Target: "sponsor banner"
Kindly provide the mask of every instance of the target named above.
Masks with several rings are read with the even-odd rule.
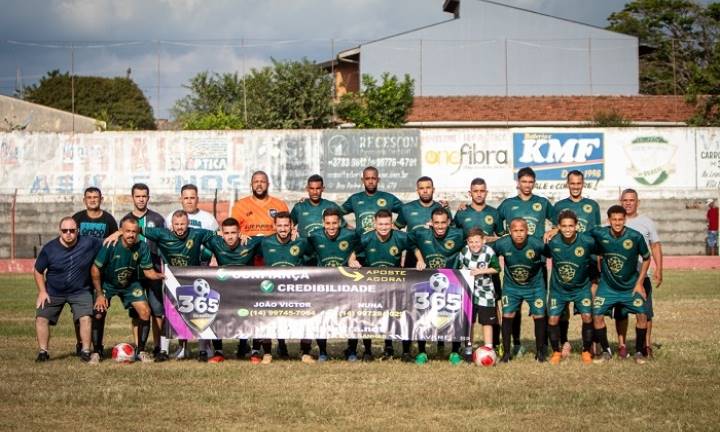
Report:
[[[323,154],[321,166],[321,172],[324,177],[326,189],[331,192],[357,192],[361,187],[362,170],[369,165],[379,169],[381,181],[380,188],[394,193],[415,191],[415,182],[421,175],[420,144],[420,130],[324,130],[321,137]]]
[[[471,277],[469,272],[449,269],[419,271],[408,269],[384,268],[320,268],[316,267],[266,268],[168,267],[166,273],[164,296],[165,312],[171,336],[183,339],[254,338],[320,339],[375,338],[400,340],[467,341],[472,317]]]
[[[605,153],[604,134],[600,132],[556,132],[513,132],[513,169],[516,174],[520,168],[529,167],[535,171],[538,181],[565,181],[568,172],[575,170],[583,171],[586,181],[598,181],[604,178],[604,169]]]
[[[433,178],[436,191],[468,191],[471,180],[477,177],[482,177],[495,190],[512,188],[514,184],[512,173],[512,149],[509,143],[512,138],[512,133],[507,130],[478,130],[464,129],[460,130],[439,129],[421,131],[422,145],[422,162],[423,174]]]
[[[696,146],[697,168],[697,176],[696,181],[698,189],[716,189],[720,188],[720,129],[716,128],[701,129],[697,131]]]

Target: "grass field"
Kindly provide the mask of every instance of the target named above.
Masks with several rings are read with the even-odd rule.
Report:
[[[422,367],[397,361],[356,364],[334,361],[321,365],[308,365],[295,361],[277,361],[270,365],[252,365],[247,361],[230,360],[216,366],[193,361],[124,365],[107,362],[90,367],[71,355],[75,344],[67,308],[52,335],[50,350],[52,361],[35,365],[36,346],[33,323],[35,289],[30,276],[0,275],[3,300],[0,304],[0,430],[179,430],[308,430],[536,430],[577,430],[593,428],[631,430],[717,430],[720,410],[720,323],[716,317],[720,307],[720,271],[667,272],[664,285],[656,291],[655,341],[662,346],[655,351],[655,360],[641,366],[629,361],[583,366],[576,351],[568,362],[555,367],[533,362],[531,354],[503,366],[483,369],[469,365],[451,366],[445,361],[434,361]],[[107,346],[129,339],[127,315],[115,308],[108,318]],[[523,334],[527,348],[533,347],[531,321],[525,318]],[[576,350],[579,343],[579,323],[573,320],[571,334]],[[291,354],[297,351],[297,343],[292,343]]]

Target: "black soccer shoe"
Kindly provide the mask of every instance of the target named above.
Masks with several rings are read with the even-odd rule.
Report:
[[[362,360],[364,362],[370,362],[374,361],[374,357],[372,353],[368,351],[366,351],[363,353]]]
[[[394,355],[394,350],[390,348],[386,348],[383,352],[382,359],[384,361],[388,361],[393,359]]]
[[[35,362],[45,362],[50,360],[49,355],[47,351],[41,350],[38,354],[35,360]]]
[[[414,363],[415,361],[415,359],[413,355],[408,352],[404,352],[401,356],[401,361],[407,363]]]
[[[81,361],[86,362],[86,363],[90,361],[91,357],[91,353],[92,354],[90,350],[82,350],[80,354],[80,357]]]
[[[286,347],[282,349],[279,346],[277,349],[277,355],[280,359],[285,360],[289,360],[290,358],[289,352],[288,351]]]
[[[207,363],[209,357],[207,351],[200,351],[198,355],[198,361],[202,363]]]
[[[154,362],[161,363],[159,362],[164,362],[169,360],[169,356],[167,352],[163,351],[159,351],[158,354],[154,355]]]

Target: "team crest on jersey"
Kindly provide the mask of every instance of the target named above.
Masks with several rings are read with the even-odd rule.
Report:
[[[143,294],[143,290],[139,288],[137,288],[132,291],[132,295],[135,297],[141,297]]]
[[[385,199],[381,198],[379,198],[376,202],[379,207],[385,207],[387,203],[387,201]]]
[[[209,327],[215,319],[219,309],[220,295],[217,291],[213,290],[207,280],[203,279],[195,279],[192,284],[179,286],[176,290],[177,304],[177,310],[185,323],[199,334]]]
[[[583,211],[588,214],[592,212],[592,206],[589,204],[585,204],[583,207]]]
[[[528,259],[532,260],[534,259],[536,255],[534,250],[531,249],[526,251],[526,254],[525,254]]]
[[[439,330],[445,329],[453,323],[462,311],[463,303],[462,293],[463,287],[452,271],[442,270],[431,274],[427,281],[420,282],[413,285],[413,292],[415,315],[416,319],[413,328],[413,339],[425,339]]]
[[[133,253],[132,258],[135,261],[137,261],[139,257],[139,251],[138,253],[137,251]]]
[[[535,307],[538,308],[542,308],[544,305],[544,301],[542,299],[538,298],[537,298],[534,303]]]
[[[571,281],[575,277],[576,271],[574,267],[569,265],[560,265],[558,268],[558,273],[560,276],[563,282],[567,283]]]
[[[582,306],[589,307],[590,307],[592,303],[591,299],[587,298],[583,298],[581,302]]]
[[[268,210],[268,213],[271,218],[274,218],[278,212],[277,209],[272,208]]]
[[[623,246],[626,250],[630,250],[633,246],[633,242],[631,239],[627,239],[623,241]]]
[[[449,239],[445,241],[444,246],[446,249],[450,249],[454,248],[455,244],[455,243],[453,240]]]
[[[576,247],[574,252],[576,257],[582,257],[585,253],[585,252],[584,248],[579,246],[580,247]]]
[[[612,272],[616,274],[620,272],[622,269],[624,264],[622,259],[616,256],[612,256],[607,259],[608,265],[608,266]]]
[[[643,305],[643,300],[641,298],[637,298],[633,301],[633,305],[636,307],[639,307]]]
[[[185,245],[186,249],[191,249],[193,247],[194,243],[195,242],[191,239],[189,239],[186,243]]]
[[[532,205],[532,209],[537,212],[538,212],[542,210],[542,204],[540,203],[535,203]]]
[[[344,251],[348,249],[349,245],[348,241],[342,240],[344,241],[339,242],[338,247],[341,251]]]
[[[397,256],[399,252],[399,251],[398,247],[394,246],[392,246],[391,248],[390,246],[389,253],[393,256]]]
[[[512,275],[514,280],[519,283],[524,283],[528,281],[530,273],[527,269],[523,268],[517,268],[511,270]]]
[[[292,256],[298,256],[300,252],[300,247],[296,245],[292,245],[294,246],[291,246],[289,251]]]
[[[491,225],[494,223],[494,218],[490,215],[486,215],[485,219],[484,219],[486,224]]]

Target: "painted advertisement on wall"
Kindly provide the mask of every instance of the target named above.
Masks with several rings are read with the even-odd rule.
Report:
[[[605,148],[604,143],[604,134],[597,132],[515,132],[513,136],[513,168],[515,173],[523,167],[530,167],[535,171],[538,181],[565,181],[568,172],[575,170],[583,172],[586,180],[593,181],[602,180],[604,176]]]

